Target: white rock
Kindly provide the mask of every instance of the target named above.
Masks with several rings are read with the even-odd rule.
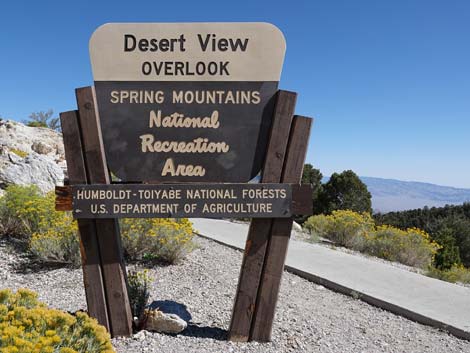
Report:
[[[47,192],[53,189],[55,185],[62,185],[66,166],[64,156],[64,148],[61,134],[48,128],[30,127],[18,122],[3,120],[0,119],[0,188],[4,188],[10,184],[17,184],[21,185],[36,184],[43,192]]]
[[[302,230],[302,228],[298,223],[294,221],[293,224],[293,229],[296,231],[301,232]]]
[[[170,314],[164,313],[158,310],[146,310],[147,320],[145,326],[146,330],[153,331],[164,333],[176,334],[182,332],[187,326],[186,321],[182,320],[178,315],[174,314]]]
[[[148,331],[143,330],[141,331],[140,331],[133,336],[134,339],[138,341],[141,341],[145,339],[146,335],[146,332]]]
[[[53,189],[57,185],[62,185],[64,178],[64,172],[51,157],[32,152],[25,158],[15,162],[15,163],[6,164],[0,171],[0,184],[7,185],[11,184],[24,185],[36,184],[42,192],[47,192]]]

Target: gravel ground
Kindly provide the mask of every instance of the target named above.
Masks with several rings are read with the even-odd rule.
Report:
[[[335,293],[292,274],[284,273],[273,332],[273,342],[267,344],[249,343],[233,343],[225,341],[226,333],[229,324],[242,256],[241,252],[223,246],[206,239],[197,238],[198,247],[182,264],[152,269],[155,280],[151,289],[151,300],[157,307],[170,301],[178,303],[183,316],[191,320],[188,329],[178,336],[172,336],[154,333],[146,333],[143,338],[113,339],[116,350],[123,353],[144,352],[182,353],[187,352],[265,352],[269,353],[292,352],[437,352],[441,353],[470,352],[470,342],[458,339],[442,331],[416,323],[343,295]],[[53,307],[71,311],[85,308],[81,270],[51,269],[39,271],[24,269],[23,260],[7,248],[5,243],[0,242],[0,288],[14,288],[27,287],[38,292],[41,299]]]

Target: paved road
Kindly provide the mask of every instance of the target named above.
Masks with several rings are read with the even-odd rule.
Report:
[[[356,296],[369,303],[419,322],[437,327],[443,328],[461,338],[470,339],[470,289],[417,274],[380,262],[334,250],[319,245],[291,240],[286,263],[286,269],[331,289],[350,295]],[[194,227],[200,235],[239,249],[244,249],[249,225],[220,220],[200,219],[192,219]]]

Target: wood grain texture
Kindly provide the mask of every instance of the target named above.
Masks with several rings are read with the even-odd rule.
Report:
[[[73,200],[70,186],[56,186],[55,189],[55,210],[58,211],[71,211],[73,206]]]
[[[120,336],[130,336],[132,332],[132,317],[127,290],[125,268],[122,253],[121,242],[117,220],[111,219],[94,220],[100,254],[108,314],[110,325],[110,332],[113,337]],[[88,180],[92,184],[106,184],[110,182],[110,177],[108,172],[101,134],[101,130],[93,87],[84,87],[76,90],[76,96],[79,109],[79,119],[82,135],[82,141]]]
[[[271,341],[272,326],[287,252],[293,221],[292,219],[274,219],[271,229],[268,245],[266,251],[263,268],[251,330],[250,339],[255,341],[266,342]],[[312,121],[312,119],[304,117],[296,116],[293,121],[289,141],[286,157],[283,168],[282,177],[282,182],[289,183],[296,183],[300,182],[306,155]]]
[[[250,225],[245,248],[232,316],[229,332],[229,340],[244,342],[249,340],[253,316],[255,309],[257,295],[269,236],[272,224],[272,219],[253,219]],[[261,183],[280,183],[282,175],[282,168],[287,147],[288,138],[296,101],[296,93],[285,91],[278,91],[266,156],[262,174]]]
[[[94,221],[90,220],[79,220],[78,225],[80,241],[80,246],[85,293],[89,315],[97,319],[109,332],[110,328],[105,296],[105,292],[102,275],[101,266],[101,262]],[[78,115],[78,111],[72,111],[59,114],[61,123],[69,182],[71,184],[83,184],[87,182],[86,171],[82,147]]]

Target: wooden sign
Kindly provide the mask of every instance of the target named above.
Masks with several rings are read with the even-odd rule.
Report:
[[[191,182],[247,182],[259,173],[265,158],[274,105],[274,96],[277,90],[285,51],[285,42],[282,34],[275,26],[265,23],[110,23],[97,28],[90,41],[90,53],[105,151],[109,168],[121,181],[130,182],[152,181]]]
[[[110,185],[75,185],[68,187],[57,187],[56,192],[58,196],[56,200],[57,208],[64,210],[72,210],[74,218],[78,219],[95,218],[163,218],[167,217],[184,218],[202,217],[209,218],[219,218],[223,217],[234,218],[244,217],[269,218],[287,218],[295,214],[310,214],[312,210],[312,203],[301,199],[312,194],[312,185],[272,184],[177,184],[155,185],[131,184],[112,184]]]
[[[72,210],[78,224],[85,292],[89,314],[108,329],[113,337],[133,335],[133,323],[126,282],[125,267],[117,217],[253,217],[248,234],[228,336],[233,341],[269,341],[294,214],[311,214],[311,186],[299,185],[306,154],[312,119],[294,115],[296,93],[277,90],[285,51],[284,35],[274,26],[266,23],[129,23],[125,24],[107,24],[97,29],[90,40],[90,53],[95,86],[76,89],[77,110],[61,113],[61,124],[70,186],[56,187],[56,210]],[[260,184],[246,183],[258,175]]]

